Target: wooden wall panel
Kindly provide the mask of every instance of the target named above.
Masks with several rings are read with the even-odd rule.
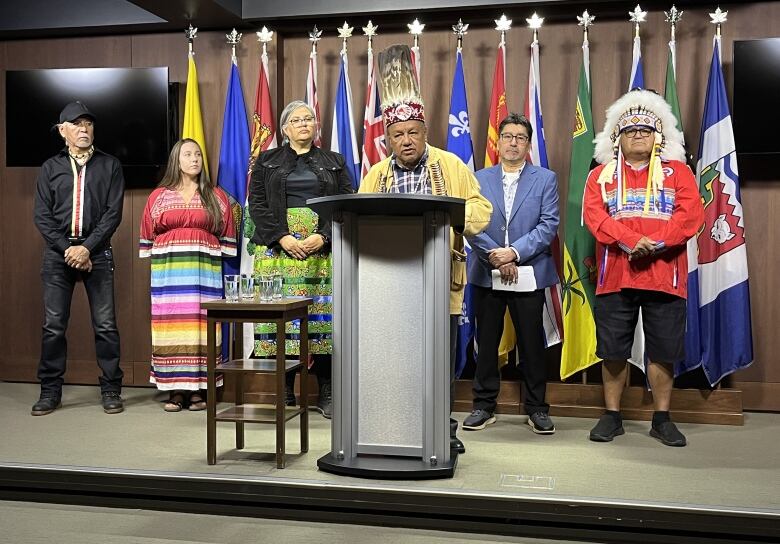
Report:
[[[39,354],[41,311],[39,271],[42,242],[31,221],[32,195],[36,169],[5,168],[4,145],[0,148],[0,254],[4,282],[0,302],[16,327],[0,329],[0,379],[31,379]],[[775,165],[742,158],[740,165],[747,233],[756,364],[734,376],[734,381],[757,393],[744,399],[746,409],[767,409],[767,393],[780,385],[780,339],[775,331],[779,318],[780,297],[771,282],[780,259],[780,178]],[[0,69],[103,66],[169,66],[171,81],[181,82],[182,102],[187,73],[187,44],[181,32],[124,36],[0,42]],[[567,191],[574,97],[581,55],[581,31],[572,20],[549,19],[540,32],[542,93],[546,138],[551,168],[558,173],[562,196]],[[149,312],[149,263],[137,257],[138,221],[150,189],[132,189],[125,198],[125,218],[114,240],[117,257],[117,304],[123,344],[122,355],[126,370],[133,367],[131,383],[145,384],[150,353]],[[705,9],[687,9],[677,35],[679,93],[688,149],[697,150],[713,29]],[[448,27],[459,17],[458,12],[433,13],[421,40],[423,78],[421,91],[426,103],[430,143],[444,147],[454,60],[455,39]],[[590,34],[594,120],[600,130],[606,107],[627,88],[630,68],[632,29],[626,18],[598,19]],[[216,177],[230,53],[222,32],[204,32],[194,41],[211,174]],[[491,24],[471,26],[463,49],[476,167],[483,165],[488,110],[498,37]],[[276,116],[287,101],[303,97],[310,44],[304,32],[275,37],[269,48],[270,80]],[[723,56],[727,85],[731,89],[733,40],[780,36],[780,4],[771,1],[729,5],[729,21],[723,28]],[[510,110],[523,111],[531,33],[524,24],[525,14],[513,12],[514,26],[507,36],[507,97]],[[332,114],[341,45],[334,28],[326,27],[319,49],[319,93],[324,147],[329,147]],[[669,29],[660,12],[651,12],[642,30],[646,85],[663,92]],[[365,21],[351,20],[357,32],[348,44],[355,124],[361,127],[366,83],[365,38],[357,33]],[[73,360],[88,362],[95,357],[85,298],[81,292],[74,298],[74,315],[69,336]],[[252,33],[247,31],[236,53],[248,110],[253,107],[259,62],[259,45]],[[381,30],[374,42],[375,53],[393,43],[412,43],[405,27],[374,20]],[[4,78],[0,78],[0,130],[5,130]],[[84,370],[68,378],[85,382],[95,378]]]

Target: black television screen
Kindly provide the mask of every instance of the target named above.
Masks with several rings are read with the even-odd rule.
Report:
[[[777,107],[777,101],[780,96],[780,38],[735,41],[733,58],[734,80],[733,117],[736,149],[739,154],[780,154],[780,140],[772,129],[780,125],[780,111]]]
[[[155,172],[165,165],[170,147],[169,126],[169,102],[168,67],[149,68],[90,68],[6,71],[6,166],[39,166],[63,147],[63,141],[56,130],[50,130],[58,120],[61,109],[69,102],[80,100],[95,114],[95,146],[119,159],[126,171],[142,166],[145,172]],[[148,183],[152,184],[156,181],[149,178]]]

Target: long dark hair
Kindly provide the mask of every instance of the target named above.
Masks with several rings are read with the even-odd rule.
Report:
[[[201,201],[206,211],[210,221],[210,229],[217,234],[222,229],[222,214],[217,197],[214,193],[214,188],[210,180],[205,168],[202,168],[198,180],[198,189]],[[173,190],[177,190],[181,182],[182,176],[180,164],[180,154],[182,146],[187,143],[194,143],[202,153],[200,146],[195,140],[188,138],[184,138],[175,143],[170,153],[165,173],[158,186]]]

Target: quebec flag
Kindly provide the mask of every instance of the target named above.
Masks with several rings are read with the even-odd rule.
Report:
[[[705,208],[705,222],[698,236],[698,248],[689,244],[688,321],[686,336],[686,358],[680,370],[687,371],[701,366],[710,384],[715,385],[724,377],[751,364],[753,357],[747,259],[743,210],[741,202],[734,136],[722,70],[720,52],[720,39],[716,36],[714,45],[705,102],[696,175]]]
[[[474,171],[473,148],[470,129],[465,81],[462,58],[462,53],[459,48],[456,54],[456,65],[453,80],[447,136],[447,150],[458,156],[468,167],[472,172]],[[472,301],[471,285],[467,284],[464,293],[463,309],[458,321],[458,336],[455,371],[456,376],[460,376],[466,364],[468,350],[468,346],[473,340],[475,332],[474,327],[475,317]],[[466,241],[467,259],[471,258],[471,251]]]

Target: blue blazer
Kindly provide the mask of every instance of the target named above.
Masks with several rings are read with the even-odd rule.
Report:
[[[491,277],[492,266],[488,260],[488,251],[505,246],[505,232],[508,224],[510,245],[517,251],[520,257],[519,265],[533,267],[537,288],[542,289],[559,282],[550,247],[556,235],[559,222],[559,200],[556,174],[550,170],[526,163],[519,178],[512,210],[508,221],[505,207],[501,164],[481,170],[476,173],[483,195],[493,204],[493,212],[488,227],[478,235],[467,238],[473,251],[468,263],[468,282],[476,285],[489,288],[492,284]]]

